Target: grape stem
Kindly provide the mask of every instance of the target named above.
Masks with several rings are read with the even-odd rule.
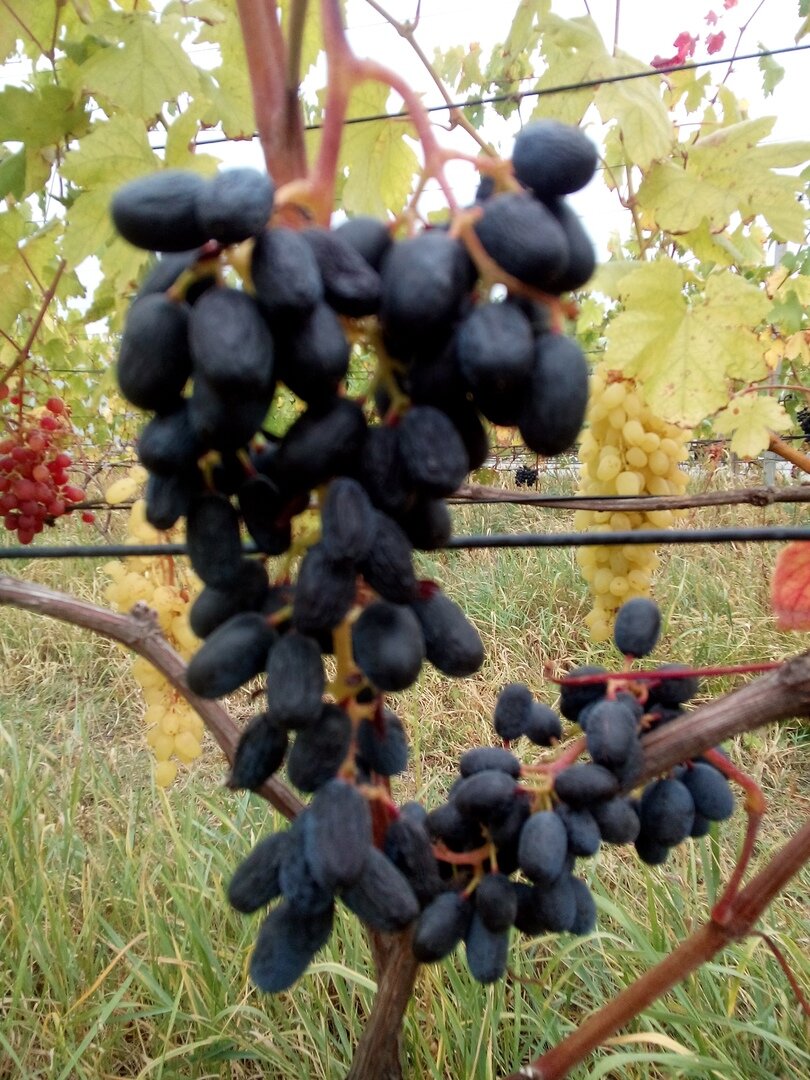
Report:
[[[790,446],[776,435],[771,433],[768,447],[771,452],[775,453],[807,473],[810,473],[810,456]]]
[[[48,309],[54,298],[67,264],[64,259],[60,259],[50,285],[45,292],[27,338],[15,358],[5,372],[0,375],[0,383],[5,383],[19,370],[28,358]],[[19,392],[22,399],[22,387]]]
[[[328,70],[327,94],[320,151],[304,196],[317,221],[328,226],[334,198],[334,187],[338,169],[340,145],[351,91],[364,81],[377,81],[391,88],[402,98],[421,143],[426,176],[436,177],[452,212],[458,207],[444,172],[444,165],[448,155],[439,145],[419,97],[399,75],[372,59],[358,59],[348,45],[342,23],[339,0],[321,0],[322,23]]]
[[[508,1080],[560,1080],[609,1038],[675,985],[682,981],[726,946],[745,937],[768,906],[810,858],[810,819],[799,831],[770,861],[767,865],[730,904],[726,920],[722,925],[712,920],[703,925],[664,960],[647,972],[606,1005],[588,1018],[569,1036],[528,1065],[509,1075]]]
[[[545,675],[549,680],[562,686],[583,686],[615,683],[622,684],[635,681],[657,683],[665,680],[696,677],[715,677],[739,674],[762,673],[778,670],[782,665],[781,661],[764,662],[736,665],[719,665],[703,667],[683,667],[663,670],[627,670],[617,673],[606,672],[579,676],[575,675],[558,677],[549,674]]]

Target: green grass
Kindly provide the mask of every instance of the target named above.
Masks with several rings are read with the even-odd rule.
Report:
[[[354,920],[342,913],[332,940],[294,991],[269,999],[251,989],[245,969],[259,920],[234,914],[224,901],[224,883],[254,841],[280,821],[256,798],[226,792],[215,747],[166,794],[153,789],[139,725],[142,708],[123,653],[111,644],[53,621],[4,608],[0,665],[0,1080],[111,1080],[121,1078],[334,1078],[344,1075],[373,1000],[373,974],[364,937]],[[408,1077],[497,1078],[551,1045],[670,950],[706,917],[719,883],[728,874],[743,827],[740,814],[714,838],[681,847],[663,870],[646,870],[626,851],[606,851],[581,866],[593,884],[600,908],[599,930],[587,938],[515,939],[511,977],[492,989],[473,983],[460,957],[422,972],[404,1027]],[[522,680],[553,702],[553,687],[542,678],[544,663],[609,659],[609,649],[588,644],[580,624],[588,602],[570,551],[501,550],[422,557],[422,566],[466,606],[485,639],[488,660],[475,679],[454,681],[426,671],[416,688],[395,703],[413,733],[412,765],[396,792],[436,805],[452,779],[455,759],[471,743],[491,741],[489,718],[496,693],[506,681]],[[576,1077],[798,1079],[810,1074],[807,1028],[781,969],[756,936],[727,950],[645,1012],[619,1040],[572,1074]],[[779,658],[801,649],[802,637],[775,634],[768,608],[768,577],[775,547],[737,545],[723,548],[677,548],[667,554],[657,593],[666,617],[660,656],[704,664]],[[803,724],[793,721],[736,741],[733,754],[761,783],[772,807],[758,848],[760,867],[810,810],[810,749]],[[780,945],[803,987],[810,987],[809,875],[806,871],[769,910],[761,925]],[[566,528],[567,515],[508,507],[458,509],[458,531]],[[99,599],[103,577],[85,562],[17,566],[17,574]],[[704,512],[700,524],[803,520],[800,508]],[[707,695],[731,686],[731,681],[712,680]]]

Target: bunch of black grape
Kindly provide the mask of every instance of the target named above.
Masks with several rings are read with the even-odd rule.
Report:
[[[463,940],[472,977],[487,984],[505,973],[511,927],[531,936],[543,933],[588,933],[595,926],[596,908],[586,881],[574,874],[577,858],[593,856],[602,844],[634,844],[640,859],[651,864],[662,864],[672,847],[691,836],[704,836],[711,822],[730,816],[735,801],[725,776],[703,760],[691,761],[647,785],[638,799],[630,797],[644,763],[639,737],[643,730],[675,720],[698,687],[694,678],[678,678],[672,666],[663,668],[661,680],[653,683],[644,702],[628,690],[609,693],[606,682],[563,686],[560,710],[583,729],[591,761],[562,768],[523,765],[510,748],[520,737],[542,747],[554,744],[562,735],[560,717],[520,683],[504,687],[496,703],[493,726],[505,745],[469,750],[460,759],[460,776],[452,786],[447,803],[428,815],[427,828],[437,847],[441,868],[454,867],[444,890],[425,906],[414,928],[413,948],[418,959],[427,962],[443,959]],[[641,657],[653,650],[660,628],[660,613],[652,601],[635,598],[618,610],[614,641],[625,657]],[[606,674],[603,668],[583,667],[570,674],[582,676]]]
[[[797,421],[806,439],[810,439],[810,408],[804,407],[797,411],[796,416]]]
[[[516,486],[521,487],[521,486],[532,487],[537,483],[538,473],[538,469],[524,466],[519,466],[515,473],[515,480]]]
[[[459,607],[433,582],[417,580],[412,552],[445,546],[452,528],[445,500],[489,454],[486,422],[517,425],[530,449],[549,456],[570,449],[581,429],[587,398],[587,366],[577,343],[549,327],[548,309],[560,292],[584,285],[594,267],[593,248],[563,197],[589,181],[596,164],[596,149],[579,130],[544,121],[527,127],[515,143],[515,191],[491,191],[471,215],[487,278],[453,229],[426,229],[402,239],[393,239],[388,223],[360,216],[333,228],[286,226],[274,217],[276,194],[272,178],[249,169],[228,170],[211,179],[171,169],[134,181],[115,194],[110,212],[123,238],[161,255],[130,307],[116,371],[123,397],[153,415],[141,433],[137,454],[149,473],[145,514],[154,527],[167,530],[184,517],[190,561],[205,587],[191,609],[191,628],[204,642],[188,667],[188,684],[200,697],[217,698],[265,676],[268,700],[242,734],[229,783],[254,790],[285,764],[291,783],[315,799],[289,831],[262,842],[237,874],[231,897],[245,911],[282,898],[263,926],[252,969],[258,985],[275,990],[290,984],[328,933],[336,896],[373,926],[389,930],[410,923],[438,880],[422,814],[387,807],[388,779],[406,768],[409,745],[402,725],[383,697],[413,685],[425,660],[450,677],[470,676],[484,661],[480,638]],[[377,355],[374,391],[366,402],[345,396],[352,340],[361,340]],[[269,435],[278,390],[298,396],[303,410],[282,435]],[[385,854],[371,844],[367,805],[384,808]],[[490,303],[490,284],[499,276],[507,281],[507,299]],[[320,516],[316,533],[301,526],[313,505]],[[246,531],[260,556],[246,559],[241,545]],[[349,837],[352,853],[341,869],[333,863]],[[336,676],[327,683],[323,657],[335,656]]]

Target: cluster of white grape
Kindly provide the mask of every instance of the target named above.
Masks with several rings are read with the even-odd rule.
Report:
[[[687,458],[686,444],[692,433],[658,418],[647,405],[640,385],[601,364],[592,375],[587,420],[579,451],[582,463],[579,494],[591,497],[652,495],[662,496],[683,494],[688,478],[679,465]],[[593,597],[593,607],[584,620],[594,641],[605,641],[611,637],[615,612],[628,598],[650,595],[653,575],[660,562],[653,545],[631,545],[582,547],[576,557]],[[671,526],[684,511],[662,509],[641,511],[577,510],[574,520],[577,529],[608,533]]]
[[[201,588],[201,584],[184,560],[164,555],[152,557],[134,556],[109,562],[102,569],[111,580],[105,591],[105,599],[119,611],[128,611],[139,601],[147,604],[155,611],[161,628],[168,641],[187,661],[198,648],[199,642],[189,627],[187,614],[191,603]],[[160,673],[143,657],[132,659],[132,675],[141,687],[146,706],[144,718],[146,741],[154,754],[156,784],[168,787],[177,776],[178,764],[188,765],[200,756],[204,724],[199,716]],[[146,521],[144,499],[136,499],[131,507],[126,543],[145,544],[182,541],[182,536],[174,529],[171,534],[159,532]],[[114,506],[136,497],[145,477],[145,471],[138,466],[126,476],[114,482],[105,492],[107,502]]]

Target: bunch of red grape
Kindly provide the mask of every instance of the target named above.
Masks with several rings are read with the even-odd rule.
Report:
[[[73,459],[63,450],[72,433],[67,407],[61,398],[51,396],[38,416],[29,412],[4,425],[10,433],[0,441],[0,511],[5,528],[16,533],[20,544],[29,544],[46,524],[51,525],[76,503],[85,499],[84,490],[70,482],[68,471]],[[7,399],[11,405],[20,408],[20,395],[10,395],[7,385],[0,383],[0,401]],[[82,520],[91,523],[94,519],[92,512],[82,512]]]

